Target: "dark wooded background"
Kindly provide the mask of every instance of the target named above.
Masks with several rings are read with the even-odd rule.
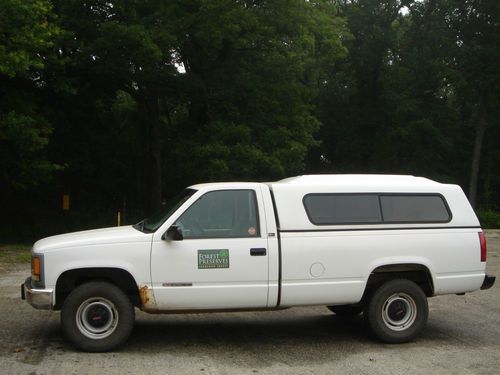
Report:
[[[382,0],[287,0],[138,0],[134,1],[0,0],[0,239],[5,240],[30,240],[54,233],[116,224],[116,211],[121,210],[124,223],[132,223],[160,207],[162,201],[189,184],[206,181],[243,180],[273,180],[304,173],[398,173],[419,175],[462,185],[486,226],[500,226],[500,173],[500,123],[500,2],[496,0]],[[70,210],[62,211],[62,195],[70,195]]]

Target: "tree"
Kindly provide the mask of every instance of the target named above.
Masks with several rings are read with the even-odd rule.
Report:
[[[62,25],[74,35],[73,39],[67,41],[64,50],[65,54],[72,60],[74,67],[69,73],[77,83],[83,95],[88,99],[92,97],[106,106],[110,106],[119,91],[127,93],[135,102],[138,108],[137,120],[141,126],[139,143],[142,144],[143,166],[148,211],[153,211],[158,208],[161,202],[161,139],[160,128],[162,120],[162,105],[174,96],[177,73],[172,56],[173,48],[171,30],[165,23],[167,3],[159,1],[129,2],[125,1],[109,2],[96,0],[83,3],[79,1],[62,1],[56,6],[61,18]]]
[[[54,54],[54,42],[61,32],[55,23],[55,19],[50,2],[45,0],[0,0],[0,166],[0,184],[2,191],[2,197],[8,196],[7,191],[34,185],[46,179],[58,166],[47,159],[46,149],[52,129],[51,125],[44,115],[44,111],[40,95],[47,86],[46,63]]]
[[[345,30],[332,3],[295,1],[283,2],[266,1],[222,2],[199,1],[178,6],[184,13],[178,17],[179,57],[186,70],[185,79],[189,101],[187,108],[187,117],[181,124],[181,137],[175,141],[185,145],[175,156],[176,164],[183,165],[186,173],[197,174],[199,179],[229,179],[233,178],[260,179],[278,178],[303,171],[305,154],[315,142],[313,136],[320,125],[313,113],[313,102],[326,64],[332,64],[345,52],[340,39]],[[181,150],[197,150],[187,154]]]
[[[412,3],[412,1],[387,0],[389,1],[341,1],[340,12],[346,18],[350,36],[343,41],[349,52],[346,58],[331,66],[328,77],[324,80],[321,90],[318,115],[324,125],[321,131],[322,147],[315,152],[316,168],[333,172],[375,172],[404,170],[394,152],[393,145],[388,143],[387,133],[399,127],[392,115],[398,100],[397,93],[388,87],[394,84],[391,80],[398,57],[395,47],[400,33],[399,24],[406,19],[400,12],[402,8]]]
[[[340,37],[343,27],[332,4],[324,1],[306,2],[296,0],[285,3],[270,1],[151,1],[138,2],[62,1],[56,6],[63,27],[73,33],[73,38],[68,38],[62,50],[71,61],[69,75],[79,88],[78,97],[102,102],[104,110],[96,109],[96,113],[106,114],[120,91],[133,101],[134,118],[139,127],[146,202],[150,212],[160,205],[164,185],[168,195],[184,184],[206,179],[217,180],[231,178],[274,178],[302,171],[307,149],[315,143],[313,135],[320,124],[313,115],[312,101],[317,93],[317,81],[325,60],[333,61],[344,52]]]
[[[456,66],[463,78],[462,84],[459,88],[463,107],[469,109],[469,123],[475,127],[474,143],[471,160],[471,165],[469,183],[469,200],[474,208],[477,203],[477,199],[480,164],[484,141],[488,127],[498,125],[496,118],[493,114],[496,109],[496,105],[500,100],[500,24],[498,20],[500,16],[500,5],[498,1],[490,0],[483,1],[473,0],[466,1],[451,1],[449,17],[456,35]]]

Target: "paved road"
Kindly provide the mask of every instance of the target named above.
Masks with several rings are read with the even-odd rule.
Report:
[[[138,311],[136,325],[128,344],[116,352],[97,354],[77,352],[65,340],[60,329],[58,312],[35,310],[19,299],[19,285],[29,273],[28,265],[0,265],[0,374],[145,374],[150,373],[173,374],[394,374],[500,374],[500,286],[463,296],[444,296],[430,299],[430,316],[427,328],[419,339],[412,343],[400,345],[385,345],[371,339],[365,330],[361,319],[346,321],[334,316],[324,307],[298,308],[274,312],[201,314],[189,315],[149,315]],[[500,276],[500,231],[489,231],[487,236],[489,248],[488,272]]]

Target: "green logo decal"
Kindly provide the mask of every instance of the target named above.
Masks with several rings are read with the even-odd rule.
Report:
[[[229,268],[229,249],[217,249],[213,250],[211,249],[209,250],[198,250],[198,269],[224,268]]]

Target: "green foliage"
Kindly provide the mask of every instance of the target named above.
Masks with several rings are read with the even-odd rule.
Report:
[[[0,75],[5,75],[10,78],[17,76],[24,76],[35,70],[43,69],[44,65],[44,53],[53,46],[54,38],[58,35],[59,31],[58,27],[53,24],[52,7],[50,1],[46,0],[0,0]]]
[[[478,213],[479,220],[480,222],[482,227],[488,229],[496,229],[500,228],[500,212],[494,211],[490,211],[492,210],[486,211],[480,210]]]
[[[344,29],[335,12],[324,3],[310,4],[301,1],[256,3],[249,7],[246,3],[201,1],[191,3],[192,7],[178,6],[182,22],[177,29],[179,58],[186,68],[184,80],[187,84],[187,95],[191,101],[185,119],[179,119],[182,137],[174,143],[181,145],[174,155],[175,163],[184,167],[178,172],[196,176],[199,180],[207,179],[216,180],[232,178],[251,179],[277,178],[303,171],[306,152],[316,142],[312,136],[319,129],[319,121],[313,116],[311,103],[317,93],[317,82],[323,73],[322,65],[332,64],[345,52],[340,39]],[[185,154],[186,149],[199,152]]]
[[[234,180],[270,180],[303,173],[400,173],[420,175],[469,186],[473,158],[479,167],[478,201],[483,210],[497,210],[500,206],[499,144],[500,90],[500,2],[493,0],[353,0],[349,1],[305,0],[172,0],[116,1],[94,0],[0,0],[0,199],[8,225],[1,228],[21,227],[23,236],[86,228],[93,225],[112,225],[118,208],[131,220],[159,206],[161,201],[192,182]],[[71,212],[60,212],[61,195],[71,194]],[[475,146],[476,129],[485,129],[484,142]]]
[[[51,2],[43,0],[22,1],[18,0],[0,0],[0,104],[0,170],[0,193],[5,196],[11,188],[25,188],[46,181],[51,172],[59,167],[48,161],[45,152],[52,129],[51,125],[42,114],[40,99],[38,98],[44,85],[44,72],[45,64],[60,30],[54,23]]]
[[[140,185],[131,185],[129,191],[141,191],[143,203],[158,195],[162,184],[170,195],[185,185],[199,180],[246,179],[271,179],[299,173],[305,168],[305,158],[310,147],[318,142],[313,138],[320,124],[314,114],[313,100],[318,95],[318,83],[327,68],[346,52],[341,39],[345,31],[343,22],[330,2],[322,1],[309,3],[298,0],[283,2],[266,1],[258,2],[210,1],[180,1],[114,2],[112,6],[105,2],[60,1],[55,6],[61,25],[74,36],[64,41],[63,57],[71,60],[75,73],[70,79],[80,90],[74,98],[69,97],[70,106],[95,106],[95,111],[78,118],[72,113],[63,113],[60,126],[69,126],[74,134],[87,130],[75,143],[81,145],[73,150],[64,150],[60,163],[72,160],[73,169],[86,169],[97,162],[95,153],[83,160],[78,148],[90,143],[101,143],[98,138],[107,137],[118,127],[124,132],[114,142],[122,143],[136,167],[116,162],[110,165],[110,173],[126,181],[143,181]],[[109,145],[118,153],[120,145]],[[89,126],[96,137],[89,138]],[[113,190],[108,184],[100,189]]]
[[[500,69],[498,55],[500,49],[498,39],[500,32],[498,23],[492,21],[500,16],[498,1],[468,2],[446,0],[430,1],[353,1],[341,3],[341,14],[345,16],[352,37],[344,42],[350,54],[330,71],[329,76],[322,88],[317,114],[323,125],[320,135],[322,146],[311,155],[314,162],[311,166],[316,170],[326,172],[379,172],[419,174],[461,184],[466,187],[468,182],[473,148],[473,130],[483,90],[475,88],[488,81],[488,102],[489,134],[495,139],[498,133],[497,121],[491,115],[493,108],[492,103],[498,103],[498,73]],[[496,162],[488,161],[494,164],[499,162],[498,153],[491,148],[486,150]],[[497,177],[490,175],[492,184],[498,185]],[[400,11],[407,6],[407,15]]]
[[[52,170],[58,167],[48,161],[42,156],[49,139],[51,128],[45,119],[35,114],[26,115],[11,111],[0,117],[0,141],[5,146],[0,149],[0,162],[1,178],[3,182],[12,187],[24,188],[46,180]]]

